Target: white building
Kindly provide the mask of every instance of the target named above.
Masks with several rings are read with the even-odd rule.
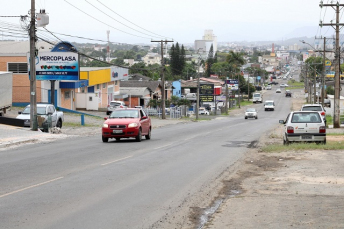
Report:
[[[161,55],[156,53],[148,53],[147,55],[142,58],[143,62],[147,65],[152,64],[150,65],[155,64],[161,64]]]
[[[205,30],[205,32],[202,40],[195,40],[195,50],[202,50],[202,51],[204,55],[208,55],[211,45],[213,45],[213,54],[214,56],[217,51],[217,37],[214,35],[212,30]]]

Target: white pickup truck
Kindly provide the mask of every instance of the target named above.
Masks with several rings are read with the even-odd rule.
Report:
[[[56,110],[54,104],[37,103],[37,110],[38,128],[44,131],[47,131],[49,127],[55,127],[62,128],[62,124],[64,120],[63,112],[62,111],[58,111]],[[24,125],[26,127],[30,127],[30,105],[29,105],[25,107],[25,109],[21,112],[17,112],[20,114],[15,118],[25,120]],[[50,118],[49,116],[51,116],[51,125],[48,123]]]

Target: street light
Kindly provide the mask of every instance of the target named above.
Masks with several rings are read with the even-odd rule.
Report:
[[[196,120],[200,119],[199,118],[199,106],[200,100],[199,96],[200,90],[200,75],[199,77],[200,71],[199,73],[200,69],[201,63],[202,58],[200,52],[198,51],[203,50],[203,48],[199,48],[197,51],[197,52],[199,55],[199,57],[198,62],[199,60],[197,75],[197,90],[196,107]]]
[[[299,40],[304,44],[306,44],[313,48],[317,53],[318,51],[323,57],[323,73],[322,82],[321,101],[323,107],[324,107],[324,103],[325,87],[325,74],[326,76],[325,71],[325,59],[327,59],[324,51],[324,54],[320,53],[320,52],[321,51],[317,50],[311,45],[303,40]],[[316,96],[316,94],[314,90],[315,95],[313,96]],[[315,81],[314,83],[316,83]]]

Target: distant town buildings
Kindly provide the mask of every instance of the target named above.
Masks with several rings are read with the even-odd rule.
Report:
[[[203,36],[202,40],[195,40],[195,48],[196,52],[201,49],[204,55],[208,55],[211,45],[213,46],[213,52],[214,56],[217,50],[217,37],[214,35],[212,30],[205,30],[204,36]]]

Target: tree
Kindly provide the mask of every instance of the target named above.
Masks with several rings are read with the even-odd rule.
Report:
[[[226,61],[236,69],[240,67],[246,63],[246,62],[243,56],[243,53],[237,53],[232,51],[227,55],[226,60]]]
[[[118,66],[125,65],[123,58],[117,58],[110,61],[110,62],[115,65]]]
[[[307,63],[310,67],[310,71],[309,71],[313,76],[314,72],[314,68],[316,71],[316,73],[317,75],[322,74],[323,70],[323,58],[321,57],[312,57],[314,56],[307,58],[308,59],[304,62]]]
[[[170,69],[173,76],[181,76],[184,68],[185,66],[185,50],[183,44],[180,50],[180,47],[178,43],[178,41],[174,47],[174,44],[173,44],[170,51]]]
[[[211,69],[211,68],[214,62],[214,56],[213,49],[213,45],[211,45],[208,55],[208,58],[206,62],[206,77],[211,77],[209,76],[213,73]]]

